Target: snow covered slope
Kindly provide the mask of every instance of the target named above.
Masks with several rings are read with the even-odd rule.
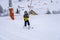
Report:
[[[8,17],[0,17],[0,40],[60,40],[60,18],[59,20],[60,16],[60,15],[40,15],[36,16],[30,16],[30,19],[31,27],[33,27],[35,28],[30,30],[23,28],[23,23],[24,25],[23,21],[24,22],[21,16],[15,16],[15,20],[12,20]]]
[[[35,15],[37,16],[30,15],[30,21],[31,27],[35,28],[33,29],[31,29],[29,30],[25,28],[23,28],[24,23],[23,19],[22,15],[23,17],[23,14],[24,10],[30,11],[29,10],[29,9],[27,5],[30,5],[30,0],[29,2],[23,1],[24,2],[19,2],[16,0],[12,1],[13,3],[14,12],[16,12],[16,10],[18,6],[18,5],[24,7],[23,9],[25,9],[23,10],[19,9],[21,10],[21,14],[20,15],[16,15],[15,18],[15,20],[11,20],[9,16],[1,17],[0,18],[0,40],[60,40],[60,14],[55,14],[57,15],[53,14],[49,14],[51,15],[43,14],[46,13],[47,9],[48,9],[52,12],[54,10],[58,11],[59,9],[60,11],[60,0],[53,0],[53,3],[51,3],[51,0],[33,0],[32,3],[33,1],[32,5],[31,5],[33,10],[39,14],[41,15]],[[5,0],[0,0],[0,4],[3,6],[4,10],[5,8],[8,9],[8,0],[7,1]],[[57,3],[57,1],[58,1],[58,2]],[[5,4],[5,2],[6,2],[6,3]]]

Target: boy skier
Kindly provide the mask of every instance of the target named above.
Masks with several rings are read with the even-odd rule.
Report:
[[[30,15],[26,12],[28,11],[25,11],[23,16],[24,20],[24,26],[26,27],[28,24],[28,30],[30,27],[29,16]]]

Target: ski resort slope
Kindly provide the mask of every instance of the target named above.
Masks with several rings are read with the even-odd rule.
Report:
[[[23,28],[23,26],[24,22],[22,17],[20,16],[15,16],[15,20],[11,20],[8,15],[8,17],[0,17],[0,40],[60,40],[60,21],[59,17],[60,19],[60,14],[54,15],[55,14],[47,15],[45,14],[43,15],[34,16],[30,15],[30,21],[31,27],[32,27],[34,28],[29,30],[25,28]]]
[[[51,0],[40,0],[36,1],[38,0],[33,0],[32,2],[32,6],[31,4],[32,8],[31,9],[35,11],[38,15],[30,15],[30,21],[31,27],[32,27],[34,28],[29,30],[26,28],[24,28],[24,24],[23,15],[25,10],[29,11],[28,4],[29,6],[31,2],[23,1],[24,2],[19,2],[16,0],[14,0],[12,1],[13,5],[12,3],[14,11],[15,15],[14,13],[15,17],[14,15],[15,20],[11,20],[10,17],[11,16],[0,17],[0,40],[60,40],[60,14],[53,14],[52,11],[59,11],[60,9],[60,0],[58,0],[58,3],[57,0],[53,0],[53,3],[51,3]],[[8,0],[7,1],[5,0],[1,1],[3,0],[0,0],[0,4],[1,4],[4,10],[6,8],[7,11],[9,9]],[[24,8],[23,9],[23,11],[21,7],[20,11],[20,14],[18,15],[16,15],[16,10],[18,7],[18,5]],[[47,10],[48,10],[52,13],[48,15],[49,14],[46,14]]]

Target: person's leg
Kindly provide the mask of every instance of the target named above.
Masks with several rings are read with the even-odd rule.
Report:
[[[25,21],[24,25],[26,28],[27,24],[27,21]]]
[[[30,24],[29,20],[27,21],[28,25],[28,29],[30,29]]]
[[[28,21],[28,26],[30,26],[30,23],[28,19],[27,23]]]

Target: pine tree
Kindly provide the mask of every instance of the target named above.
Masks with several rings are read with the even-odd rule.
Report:
[[[9,0],[9,7],[12,7],[12,0]]]
[[[53,1],[51,0],[51,4]]]
[[[17,12],[16,12],[18,15],[19,11],[17,7]]]
[[[3,13],[3,9],[1,5],[0,6],[0,13]]]
[[[23,0],[18,0],[20,2]]]
[[[48,9],[46,14],[51,14],[51,13]]]

